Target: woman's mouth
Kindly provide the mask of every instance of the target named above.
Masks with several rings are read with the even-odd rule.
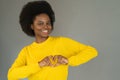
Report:
[[[47,30],[42,30],[43,33],[48,34],[50,32]]]

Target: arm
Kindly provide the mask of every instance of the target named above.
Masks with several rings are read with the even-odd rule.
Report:
[[[17,58],[11,67],[8,72],[8,80],[17,80],[28,77],[29,76],[32,74],[33,74],[39,71],[40,70],[42,69],[40,68],[38,63],[35,63],[30,65],[26,65],[26,55],[27,51],[26,48],[23,48],[19,54]]]
[[[83,50],[80,50],[77,54],[72,56],[68,59],[69,61],[69,65],[74,66],[75,66],[85,63],[89,61],[97,56],[97,52],[96,49],[90,46],[86,46]]]
[[[68,65],[72,66],[76,66],[87,62],[92,59],[96,57],[98,54],[96,49],[92,47],[81,43],[76,41],[69,38],[63,38],[62,43],[65,44],[63,45],[67,47],[65,48],[69,50],[67,51],[71,54],[70,55],[68,59]]]

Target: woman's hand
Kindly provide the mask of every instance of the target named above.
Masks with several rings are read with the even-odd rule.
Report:
[[[65,57],[61,55],[55,55],[53,59],[56,63],[54,66],[65,65],[69,64],[68,63],[68,59]],[[56,62],[56,60],[57,60],[57,61]]]
[[[68,63],[68,59],[65,57],[61,55],[56,55],[54,56],[48,56],[43,59],[39,62],[38,62],[41,68],[42,67],[48,66],[55,67],[61,65],[67,65]]]
[[[40,67],[51,66],[52,66],[51,60],[50,59],[54,57],[52,56],[48,56],[46,57],[39,62],[38,63]]]

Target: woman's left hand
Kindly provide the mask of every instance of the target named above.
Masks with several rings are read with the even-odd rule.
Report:
[[[68,59],[65,57],[61,55],[55,55],[53,59],[56,63],[54,66],[55,67],[56,66],[63,65],[67,65],[68,63]],[[56,60],[57,60],[57,61],[56,62]]]

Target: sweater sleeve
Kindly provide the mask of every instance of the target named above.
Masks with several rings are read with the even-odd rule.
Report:
[[[97,52],[96,49],[90,46],[86,46],[83,50],[81,50],[76,54],[72,56],[68,59],[69,61],[69,65],[73,66],[77,66],[81,64],[85,63],[89,61],[97,56]]]
[[[69,49],[70,54],[72,54],[68,59],[69,63],[67,63],[71,66],[77,66],[87,62],[94,58],[98,55],[97,51],[94,47],[86,45],[76,41],[69,38],[64,38],[63,44],[64,43],[66,47],[67,44],[67,49]]]
[[[39,63],[35,63],[30,65],[26,65],[26,52],[27,54],[26,48],[23,48],[19,54],[15,61],[12,65],[8,72],[8,80],[19,80],[23,78],[25,78],[39,71],[40,69],[41,71],[41,69],[38,64]]]

